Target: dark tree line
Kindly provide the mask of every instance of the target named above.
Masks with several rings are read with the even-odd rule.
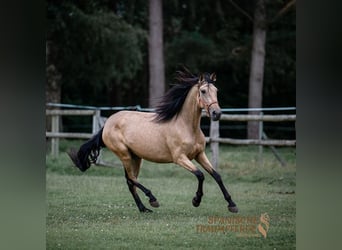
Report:
[[[149,1],[141,0],[131,1],[87,0],[71,0],[67,1],[47,0],[47,31],[46,35],[47,47],[47,101],[100,106],[134,105],[149,106],[149,84],[150,74],[148,41],[149,37]],[[219,98],[222,107],[248,107],[252,47],[253,43],[254,14],[257,0],[226,0],[163,0],[162,4],[163,28],[163,54],[165,66],[165,85],[166,90],[172,82],[174,72],[184,65],[195,73],[206,71],[216,73],[218,78]],[[264,23],[267,34],[265,38],[265,56],[261,107],[281,106],[296,106],[295,69],[296,60],[295,33],[295,7],[291,0],[263,0],[266,19]],[[53,90],[59,91],[60,99],[56,99],[56,95]]]

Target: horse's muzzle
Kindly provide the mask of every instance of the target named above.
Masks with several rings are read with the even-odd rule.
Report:
[[[213,109],[210,113],[210,114],[212,121],[218,121],[220,119],[221,115],[221,110],[217,109]]]

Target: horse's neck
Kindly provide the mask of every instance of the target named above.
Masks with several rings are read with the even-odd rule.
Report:
[[[195,85],[190,91],[184,103],[181,111],[177,119],[182,119],[185,123],[187,125],[192,129],[196,130],[199,129],[200,125],[201,113],[201,107],[200,109],[198,105],[197,90],[197,85]]]

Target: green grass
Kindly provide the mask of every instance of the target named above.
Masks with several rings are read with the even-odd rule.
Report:
[[[295,249],[296,235],[295,231],[296,203],[296,157],[294,148],[280,148],[279,152],[287,163],[287,167],[281,167],[269,149],[264,148],[262,165],[258,158],[258,147],[242,147],[220,146],[220,165],[218,170],[228,190],[239,207],[239,214],[228,213],[227,205],[215,181],[205,171],[204,194],[201,205],[197,208],[192,206],[191,201],[197,187],[197,179],[190,173],[174,164],[156,164],[145,161],[139,177],[140,182],[152,191],[160,203],[160,208],[151,208],[154,213],[139,213],[127,187],[122,168],[92,167],[84,173],[73,167],[64,151],[73,144],[79,146],[82,141],[61,141],[61,155],[55,159],[48,155],[46,159],[47,220],[46,233],[46,241],[47,249],[210,249]],[[266,239],[256,232],[253,237],[240,236],[238,232],[200,232],[196,229],[201,225],[207,228],[211,225],[208,220],[213,217],[225,219],[255,217],[259,218],[261,213],[269,213],[270,224]],[[105,149],[103,159],[114,162],[116,166],[120,165],[118,159]],[[150,207],[144,193],[138,192],[146,207]],[[215,223],[214,226],[221,226],[224,224]]]

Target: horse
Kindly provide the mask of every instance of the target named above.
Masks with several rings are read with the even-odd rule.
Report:
[[[198,76],[193,75],[189,70],[176,71],[175,83],[160,100],[154,112],[124,111],[117,112],[109,117],[99,132],[81,146],[78,151],[75,149],[69,150],[68,154],[75,165],[84,172],[97,160],[101,148],[108,147],[122,162],[128,187],[140,212],[153,212],[145,207],[138,195],[136,188],[138,188],[149,198],[149,202],[152,207],[159,207],[159,203],[151,191],[141,184],[138,180],[139,171],[142,163],[142,159],[158,163],[174,163],[186,169],[196,176],[198,180],[198,188],[192,200],[193,207],[198,207],[202,201],[204,174],[193,164],[192,159],[196,161],[214,178],[221,190],[225,199],[228,203],[228,210],[233,213],[237,213],[238,209],[223,183],[221,176],[212,166],[205,153],[205,137],[200,128],[200,124],[202,109],[214,121],[220,120],[221,110],[217,98],[217,89],[214,85],[216,78],[216,74],[203,73]]]

